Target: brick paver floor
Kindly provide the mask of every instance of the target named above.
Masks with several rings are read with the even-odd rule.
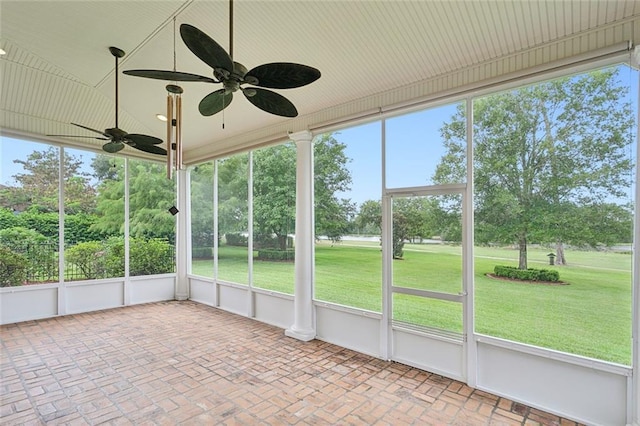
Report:
[[[397,363],[384,361],[320,341],[303,342],[284,336],[282,329],[193,302],[162,302],[2,326],[0,424],[69,424],[248,425],[329,424],[352,425],[406,425],[410,424],[499,425],[576,424],[564,419],[469,387],[459,382]]]

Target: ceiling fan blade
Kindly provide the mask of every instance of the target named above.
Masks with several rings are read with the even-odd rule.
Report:
[[[142,151],[158,155],[167,155],[167,151],[163,148],[156,145],[136,144],[129,144],[129,146]]]
[[[137,145],[156,145],[161,144],[164,142],[160,139],[152,136],[140,134],[127,134],[126,139],[131,141]]]
[[[74,123],[70,123],[73,125],[90,131],[100,134],[109,139],[111,139],[109,136],[109,135],[102,131],[87,127],[79,124]]]
[[[103,150],[109,153],[115,153],[123,149],[125,145],[121,142],[110,142],[103,145]]]
[[[243,93],[248,100],[257,107],[269,113],[286,117],[296,117],[298,113],[294,105],[285,97],[279,94],[269,90],[252,87],[250,88],[244,88]]]
[[[214,69],[221,68],[231,73],[234,68],[232,59],[226,51],[216,42],[206,34],[195,27],[188,24],[181,24],[180,29],[180,33],[183,40],[186,45],[195,55]]]
[[[101,140],[110,140],[109,138],[103,137],[84,136],[74,135],[58,135],[48,134],[45,136],[56,137],[75,138],[87,138]]]
[[[188,73],[165,70],[156,70],[142,69],[140,70],[129,70],[123,71],[124,74],[134,76],[154,79],[170,81],[197,82],[202,82],[217,83],[219,82],[209,77]]]
[[[233,93],[224,93],[227,91],[224,89],[220,89],[213,92],[203,98],[200,103],[198,107],[200,112],[203,116],[209,116],[213,115],[227,107],[233,99]]]
[[[281,89],[295,88],[307,85],[320,78],[321,72],[315,68],[300,64],[279,62],[281,63],[269,63],[258,66],[252,69],[245,75],[244,80],[250,84],[268,88]]]

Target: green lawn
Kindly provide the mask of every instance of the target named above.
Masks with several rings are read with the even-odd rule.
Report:
[[[502,281],[486,277],[496,264],[517,266],[517,249],[477,247],[475,251],[475,291],[476,331],[480,333],[627,365],[631,362],[631,254],[572,251],[566,253],[569,267],[548,266],[547,249],[529,248],[529,267],[557,269],[566,285],[537,285]],[[381,248],[375,243],[345,243],[332,246],[323,243],[316,245],[315,299],[381,312]],[[461,291],[461,248],[455,246],[406,244],[404,259],[393,261],[394,285],[456,294]],[[395,294],[393,300],[393,319],[454,331],[462,332],[462,312],[460,304],[399,294]],[[293,263],[265,262],[255,260],[254,265],[254,286],[292,294],[294,277]],[[222,279],[242,283],[248,283],[247,248],[223,247],[220,251],[219,271]],[[193,263],[193,274],[213,277],[213,261],[196,259]]]

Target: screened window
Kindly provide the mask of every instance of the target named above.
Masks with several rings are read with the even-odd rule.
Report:
[[[387,188],[395,188],[414,187],[444,183],[462,183],[466,181],[465,148],[455,144],[451,145],[451,140],[464,140],[466,132],[464,121],[464,104],[451,104],[403,115],[386,120],[385,156],[386,168],[385,172]],[[459,119],[452,120],[452,116]]]
[[[637,72],[624,65],[566,77],[476,99],[474,103],[475,249],[476,332],[543,347],[627,365],[631,363],[631,272],[633,228],[635,144],[636,91],[630,83],[638,80]],[[505,267],[522,272],[527,269],[551,271],[537,281],[524,281],[504,277]],[[457,146],[463,142],[451,139]]]
[[[292,142],[253,151],[253,283],[255,287],[293,294],[294,282],[294,249],[296,202],[296,147]]]
[[[59,204],[59,188],[60,148],[33,142],[2,137],[0,143],[0,254],[4,261],[16,266],[0,276],[0,286],[16,286],[59,281],[59,217],[61,210]]]
[[[191,271],[193,274],[207,277],[213,277],[214,271],[214,248],[215,244],[214,219],[214,162],[209,162],[198,165],[190,170],[191,230],[191,250],[192,254],[191,265]]]
[[[218,279],[241,284],[249,284],[248,240],[249,236],[248,227],[248,189],[249,167],[249,153],[243,153],[217,161],[218,171],[218,230],[219,234],[218,263]]]
[[[315,299],[380,312],[382,308],[381,281],[382,277],[381,238],[381,150],[380,123],[376,122],[317,137],[314,142],[315,202]]]

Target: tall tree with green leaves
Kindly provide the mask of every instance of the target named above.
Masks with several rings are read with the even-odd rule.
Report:
[[[191,171],[190,176],[191,225],[192,245],[194,248],[205,247],[213,247],[215,237],[214,234],[214,214],[213,210],[214,190],[214,162],[207,162],[197,166]]]
[[[254,233],[256,237],[276,235],[280,249],[284,250],[287,246],[287,236],[295,231],[296,199],[296,145],[290,142],[253,151],[253,207]],[[351,181],[351,177],[347,167],[349,160],[345,153],[345,145],[340,143],[330,133],[319,137],[314,143],[314,189],[316,234],[328,236],[337,241],[348,229],[350,219],[354,211],[354,207],[350,200],[340,198],[339,193],[348,191]],[[218,179],[219,185],[219,220],[220,232],[242,232],[247,230],[247,213],[248,155],[244,154],[227,158],[219,163]]]
[[[129,203],[130,217],[130,233],[131,237],[164,238],[172,242],[175,238],[175,217],[167,210],[176,203],[175,182],[166,178],[166,170],[163,164],[140,160],[129,160],[129,171],[130,199]],[[116,172],[110,171],[105,175],[98,187],[97,205],[96,209],[99,219],[91,228],[108,235],[122,235],[124,231],[124,194],[125,190],[124,173],[124,167],[116,167]],[[93,164],[103,164],[102,160]]]
[[[589,245],[608,244],[607,226],[586,220],[589,212],[606,209],[606,205],[624,196],[624,189],[629,187],[632,162],[629,157],[630,131],[634,123],[626,88],[619,80],[621,68],[608,68],[576,76],[566,77],[474,100],[474,154],[476,242],[516,243],[519,248],[519,268],[527,269],[527,247],[532,241],[556,244],[557,263],[565,264],[564,244]],[[461,108],[441,129],[446,151],[434,175],[434,183],[462,182],[461,166],[465,160],[465,111]],[[616,215],[603,215],[601,221],[613,219]],[[571,215],[572,210],[586,212],[576,216]]]
[[[348,199],[339,197],[339,194],[350,191],[352,180],[348,165],[351,160],[345,153],[346,145],[335,139],[332,134],[328,133],[320,136],[314,140],[314,176],[315,230],[316,236],[325,235],[332,241],[337,242],[348,232],[355,215],[356,205]]]
[[[246,232],[248,229],[248,190],[249,168],[249,153],[235,155],[218,161],[218,227],[220,234]]]
[[[3,188],[0,194],[0,205],[4,207],[20,211],[28,209],[44,212],[58,212],[60,154],[58,148],[50,146],[45,150],[35,150],[24,159],[14,159],[14,163],[22,165],[24,172],[14,175],[17,186]],[[90,182],[90,174],[82,169],[82,159],[65,152],[63,166],[63,174],[65,194],[65,211],[69,214],[92,212],[95,207],[95,191]]]

